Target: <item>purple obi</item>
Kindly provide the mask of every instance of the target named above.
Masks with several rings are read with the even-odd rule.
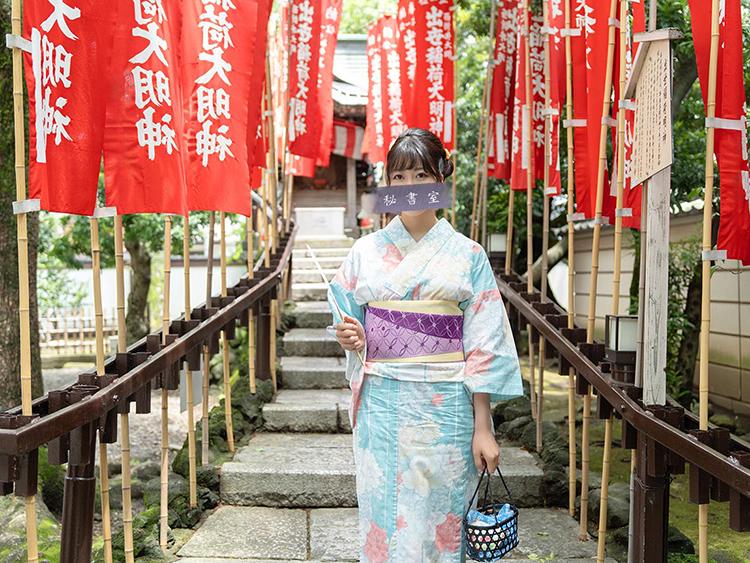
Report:
[[[367,361],[408,362],[448,362],[464,360],[463,343],[463,313],[455,303],[440,301],[391,301],[368,305],[365,311],[365,328],[367,347]]]

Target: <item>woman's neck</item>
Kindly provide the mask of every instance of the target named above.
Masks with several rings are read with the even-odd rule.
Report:
[[[401,214],[400,216],[402,223],[414,240],[418,242],[438,221],[435,211],[427,211],[418,215],[409,215]]]

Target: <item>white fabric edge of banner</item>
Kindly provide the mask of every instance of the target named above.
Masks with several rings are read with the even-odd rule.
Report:
[[[575,212],[577,213],[567,214],[566,217],[567,222],[573,222],[584,221],[585,217],[584,213],[580,212]]]
[[[558,109],[554,108],[544,108],[542,111],[542,116],[557,116],[560,114],[559,113]]]
[[[587,119],[563,119],[563,127],[565,128],[574,127],[572,128],[579,127],[587,127]]]
[[[14,215],[16,215],[33,212],[37,212],[41,210],[40,203],[40,199],[25,199],[27,200],[16,201],[12,202],[12,206]]]
[[[616,217],[631,217],[633,216],[633,212],[632,208],[619,208],[615,210]]]
[[[17,48],[30,54],[32,50],[32,45],[31,41],[22,37],[18,35],[10,34],[6,34],[6,47],[9,49]]]
[[[604,125],[612,127],[616,127],[617,125],[617,121],[613,118],[609,116],[606,116],[602,117],[602,125]]]
[[[544,189],[544,195],[548,195],[546,196],[553,195],[551,196],[557,195],[558,190],[554,187],[548,187]]]
[[[113,217],[117,215],[117,211],[116,207],[96,207],[91,217],[96,219],[103,218]]]
[[[635,100],[625,99],[618,101],[618,108],[620,109],[624,109],[633,111],[637,110],[637,104]]]
[[[608,21],[608,25],[619,29],[620,27],[620,20],[616,18],[609,18]]]
[[[579,28],[564,28],[560,30],[560,33],[561,37],[577,37],[581,36],[581,29]]]
[[[602,226],[603,225],[610,225],[609,218],[605,216],[600,216],[602,217],[598,217],[594,218],[594,225],[598,225]]]
[[[714,117],[705,119],[705,128],[707,129],[712,128],[717,129],[730,130],[745,131],[745,119],[731,119]]]
[[[716,261],[727,260],[727,250],[720,250],[716,250],[702,251],[702,261]]]

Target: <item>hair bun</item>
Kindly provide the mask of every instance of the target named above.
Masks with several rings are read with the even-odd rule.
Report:
[[[454,166],[452,160],[447,159],[445,158],[441,158],[439,164],[439,169],[440,173],[445,180],[452,175],[454,171]]]

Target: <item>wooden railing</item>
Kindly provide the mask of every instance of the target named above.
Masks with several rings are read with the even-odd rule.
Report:
[[[508,307],[511,320],[517,327],[531,325],[535,338],[542,337],[559,355],[559,374],[567,376],[571,369],[575,371],[577,395],[586,395],[591,387],[597,398],[597,417],[605,421],[613,415],[622,422],[622,448],[637,451],[636,473],[634,484],[635,519],[633,523],[634,545],[633,561],[666,561],[667,527],[669,516],[669,476],[684,473],[689,463],[690,502],[704,504],[714,501],[730,503],[729,528],[743,532],[750,531],[750,444],[732,435],[724,428],[710,427],[708,431],[697,430],[697,419],[692,413],[673,402],[663,406],[645,406],[640,399],[643,393],[634,383],[612,372],[610,364],[605,360],[604,345],[599,343],[586,343],[586,329],[568,329],[568,315],[552,302],[542,302],[540,292],[527,293],[527,284],[515,275],[500,275],[497,280],[500,291]]]
[[[33,402],[33,416],[22,417],[20,407],[0,414],[0,493],[28,497],[36,494],[38,449],[47,444],[50,464],[68,464],[63,503],[61,558],[62,563],[78,563],[91,560],[95,486],[94,462],[97,439],[109,444],[117,442],[117,413],[129,413],[134,402],[136,415],[151,412],[151,390],[164,387],[169,390],[178,390],[180,368],[184,362],[192,370],[199,370],[202,350],[206,345],[212,354],[219,352],[219,335],[223,330],[231,340],[237,326],[248,326],[248,314],[252,310],[255,320],[255,374],[258,379],[271,379],[272,341],[271,301],[280,297],[283,273],[291,268],[292,249],[296,226],[290,234],[280,238],[277,253],[271,256],[269,268],[256,266],[253,279],[245,277],[227,291],[228,297],[215,297],[193,310],[189,322],[182,317],[172,322],[166,345],[162,346],[161,331],[150,334],[106,362],[106,375],[98,378],[92,369],[80,374],[76,383],[64,389],[51,391]]]

